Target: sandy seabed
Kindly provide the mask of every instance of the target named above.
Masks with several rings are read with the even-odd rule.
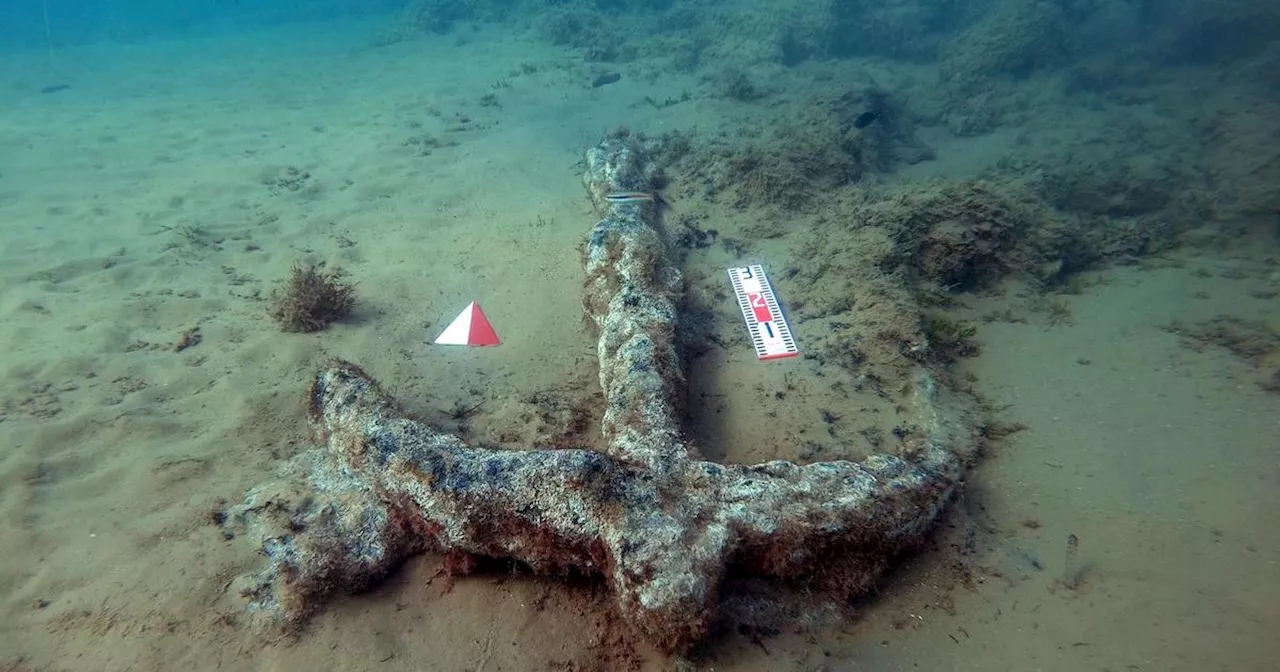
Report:
[[[359,362],[413,410],[446,420],[448,408],[484,401],[467,431],[477,437],[521,436],[531,394],[593,386],[594,345],[581,320],[579,243],[595,220],[580,187],[580,152],[612,128],[730,130],[739,114],[731,101],[696,98],[674,115],[637,102],[674,96],[698,83],[690,76],[639,77],[592,89],[593,69],[573,54],[487,30],[368,49],[364,39],[310,28],[180,43],[71,49],[5,59],[0,73],[0,312],[4,355],[0,378],[0,670],[414,669],[463,670],[602,669],[616,664],[618,633],[601,590],[514,574],[439,580],[440,559],[418,558],[370,594],[336,601],[297,638],[269,637],[245,626],[229,581],[259,564],[253,549],[221,538],[208,513],[220,499],[235,499],[309,442],[301,400],[311,375],[332,356]],[[1280,538],[1272,523],[1280,506],[1280,398],[1261,389],[1249,364],[1218,348],[1191,349],[1171,325],[1226,315],[1278,321],[1276,266],[1261,253],[1168,255],[1159,263],[1091,272],[1088,291],[1066,299],[1070,320],[992,321],[981,326],[982,355],[959,364],[1002,418],[1028,426],[992,449],[933,547],[913,558],[850,616],[766,638],[720,635],[698,657],[709,670],[1267,669],[1280,653]],[[702,434],[733,448],[717,453],[738,461],[774,458],[796,427],[824,431],[803,396],[814,371],[803,359],[760,365],[747,350],[709,355],[715,383],[700,382]],[[362,299],[354,319],[316,335],[282,334],[267,315],[267,296],[296,261],[343,267],[357,283]],[[505,343],[483,351],[432,347],[429,340],[472,298],[480,300]],[[756,413],[757,390],[783,385],[802,391],[772,419]],[[968,302],[972,316],[1027,307],[1014,288]],[[937,149],[957,166],[984,152],[981,139],[952,140]],[[724,234],[749,227],[742,214],[692,203]],[[712,278],[735,257],[715,247],[686,261]],[[626,664],[662,670],[671,663],[641,648]],[[179,352],[172,346],[197,327],[201,342]],[[1076,559],[1065,559],[1068,535],[1080,540]],[[1061,585],[1073,562],[1080,585]],[[737,306],[725,305],[716,314],[732,323]],[[807,324],[794,325],[803,348]]]

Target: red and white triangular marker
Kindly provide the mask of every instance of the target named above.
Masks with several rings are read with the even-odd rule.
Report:
[[[500,344],[499,338],[477,302],[473,301],[454,319],[435,341],[435,344],[477,346],[491,346]]]

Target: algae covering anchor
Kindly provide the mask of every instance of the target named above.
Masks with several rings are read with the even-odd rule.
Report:
[[[592,227],[585,244],[583,306],[597,339],[598,373],[603,400],[598,450],[476,446],[410,416],[372,377],[350,362],[336,361],[313,377],[306,412],[316,444],[282,465],[279,475],[246,492],[241,503],[216,514],[225,539],[249,539],[266,562],[226,585],[227,594],[247,601],[246,612],[267,632],[296,632],[337,592],[366,590],[418,553],[437,553],[460,559],[457,571],[472,571],[483,557],[520,562],[536,574],[597,576],[630,634],[668,652],[687,652],[714,630],[727,604],[720,597],[731,572],[802,586],[841,601],[866,592],[901,553],[920,546],[961,482],[974,439],[975,413],[967,399],[957,405],[926,368],[906,371],[896,399],[913,427],[909,449],[869,455],[864,459],[798,463],[775,459],[753,464],[721,464],[707,460],[684,437],[681,424],[689,397],[676,337],[683,277],[674,263],[655,208],[609,205],[610,184],[653,184],[657,168],[641,140],[617,133],[587,151],[584,179],[601,219]],[[761,269],[749,267],[737,274],[753,315],[775,333],[784,322]]]

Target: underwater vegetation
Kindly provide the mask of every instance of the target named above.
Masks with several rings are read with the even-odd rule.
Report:
[[[327,270],[316,264],[298,264],[293,265],[289,279],[282,282],[282,286],[272,293],[270,314],[285,332],[316,332],[324,329],[333,323],[349,316],[354,308],[356,300],[355,286],[343,280],[345,272],[340,269]]]

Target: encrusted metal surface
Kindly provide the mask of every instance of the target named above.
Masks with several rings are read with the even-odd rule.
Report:
[[[800,465],[778,460],[755,465],[721,465],[702,460],[682,441],[678,420],[685,386],[675,344],[681,276],[669,263],[655,203],[613,204],[603,198],[610,190],[649,188],[655,171],[638,139],[615,135],[587,153],[586,186],[602,217],[587,242],[585,308],[599,330],[600,380],[607,404],[603,421],[607,450],[483,450],[407,417],[366,373],[341,361],[316,375],[308,404],[318,446],[293,461],[280,479],[250,492],[225,518],[230,532],[251,535],[268,559],[266,567],[236,585],[263,621],[289,627],[299,624],[335,591],[362,590],[414,553],[435,552],[516,559],[543,574],[578,572],[602,576],[616,595],[619,612],[638,634],[667,650],[682,650],[704,636],[727,568],[786,579],[804,579],[850,595],[866,588],[896,554],[923,538],[963,475],[956,443],[972,441],[967,415],[942,408],[937,386],[925,370],[918,371],[908,401],[921,437],[904,456],[876,455],[861,462],[837,461]]]

